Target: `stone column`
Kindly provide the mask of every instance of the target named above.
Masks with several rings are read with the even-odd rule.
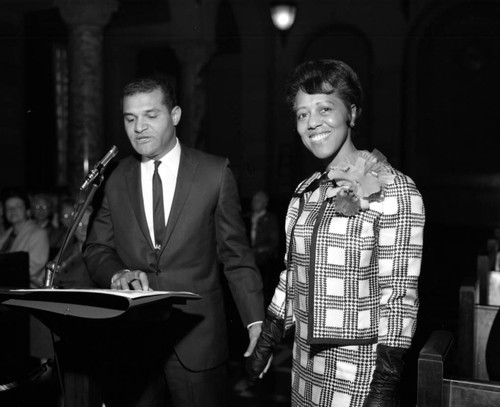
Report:
[[[181,123],[179,127],[179,137],[184,144],[193,147],[199,146],[203,141],[200,137],[202,120],[205,112],[206,98],[206,90],[204,74],[204,70],[209,62],[211,56],[215,49],[213,43],[198,39],[200,40],[193,40],[179,41],[172,44],[180,63],[179,104],[182,110]]]
[[[69,71],[69,112],[68,173],[69,188],[72,193],[77,191],[84,177],[105,152],[109,146],[104,146],[103,137],[103,130],[102,59],[103,27],[107,24],[118,7],[118,0],[55,0],[62,17],[69,28],[69,45],[68,49]]]

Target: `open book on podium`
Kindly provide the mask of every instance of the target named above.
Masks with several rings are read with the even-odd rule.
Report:
[[[88,319],[105,319],[121,317],[127,314],[133,314],[146,306],[150,309],[184,303],[188,300],[201,299],[199,295],[190,292],[180,291],[145,291],[98,289],[0,289],[0,303],[4,305],[24,308],[35,313],[40,311],[72,317],[76,317]]]

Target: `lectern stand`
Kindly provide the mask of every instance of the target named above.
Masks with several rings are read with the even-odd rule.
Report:
[[[56,353],[63,378],[63,394],[65,407],[102,407],[101,389],[96,378],[96,370],[101,362],[114,354],[115,358],[109,358],[109,363],[127,357],[126,353],[141,352],[139,341],[143,338],[151,343],[160,343],[165,338],[154,338],[158,332],[164,333],[173,305],[201,298],[197,295],[189,292],[96,290],[78,289],[59,290],[55,289],[21,289],[17,290],[0,290],[0,303],[7,306],[25,309],[48,326],[59,339],[56,345]]]

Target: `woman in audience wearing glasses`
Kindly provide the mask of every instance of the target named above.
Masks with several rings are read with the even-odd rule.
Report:
[[[0,237],[0,253],[23,251],[28,252],[29,256],[29,264],[30,288],[39,288],[43,283],[45,266],[48,260],[49,252],[49,240],[47,232],[30,219],[30,202],[28,196],[23,192],[19,190],[11,189],[4,194],[2,201],[4,207],[6,219],[11,226],[4,235]]]
[[[45,274],[45,267],[49,258],[49,238],[46,230],[41,228],[35,224],[34,220],[30,219],[30,202],[28,196],[20,190],[15,189],[11,189],[4,194],[2,200],[4,207],[7,220],[11,226],[7,231],[0,239],[0,253],[21,252],[27,252],[29,255],[29,284],[30,288],[39,288],[43,285]],[[53,352],[52,341],[49,330],[40,322],[35,317],[30,317],[30,355],[42,362],[47,359],[53,357]]]

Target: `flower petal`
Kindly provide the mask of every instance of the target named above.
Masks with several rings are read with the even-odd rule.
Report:
[[[340,213],[346,216],[352,216],[358,213],[360,209],[360,203],[358,197],[350,191],[344,189],[338,190],[335,200],[335,210]]]

